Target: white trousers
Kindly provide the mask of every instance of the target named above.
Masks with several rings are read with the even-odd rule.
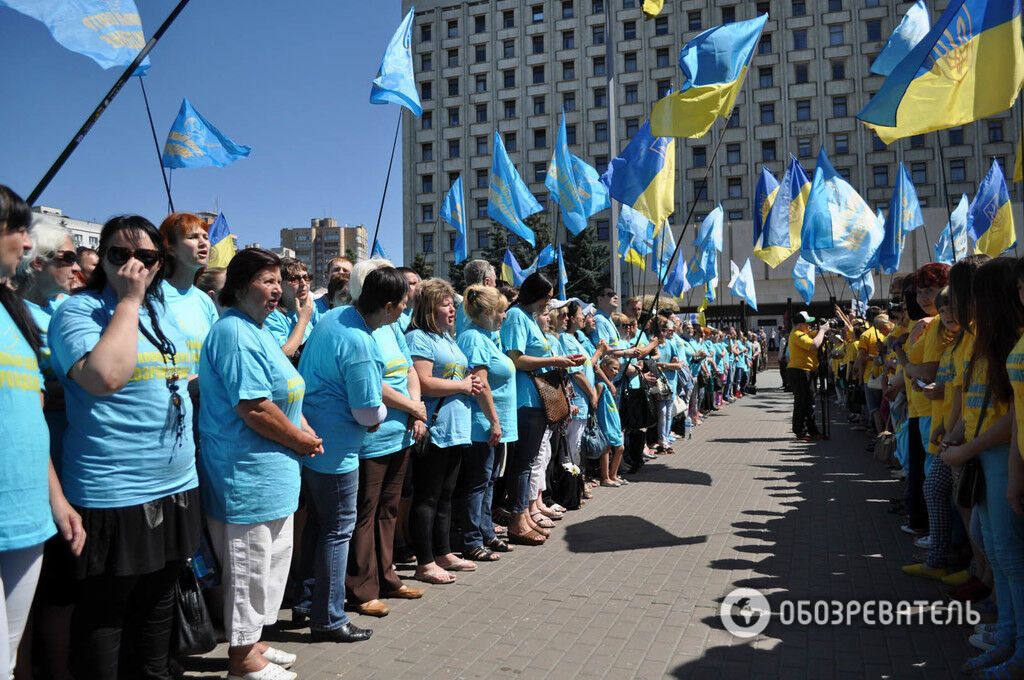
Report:
[[[3,597],[0,601],[0,678],[7,680],[13,678],[17,651],[27,620],[40,574],[43,554],[43,543],[27,548],[0,552],[0,585],[3,591]]]
[[[529,485],[529,499],[532,503],[538,496],[538,494],[546,490],[546,472],[552,453],[551,440],[552,432],[550,428],[546,428],[538,453],[531,465]]]

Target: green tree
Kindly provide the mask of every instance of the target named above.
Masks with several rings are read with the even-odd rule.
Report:
[[[345,248],[344,257],[345,257],[354,264],[358,261],[358,257],[355,251],[351,247]]]
[[[467,260],[457,265],[453,264],[449,268],[449,273],[448,280],[456,291],[461,294],[465,288],[464,269],[464,264],[470,260]]]
[[[434,270],[433,264],[427,260],[423,253],[417,253],[413,261],[409,266],[423,279],[426,279],[432,277]]]
[[[598,240],[596,227],[591,225],[575,237],[570,237],[569,248],[563,248],[567,278],[566,293],[568,297],[577,297],[589,302],[596,302],[598,293],[610,284],[610,263],[608,247]]]

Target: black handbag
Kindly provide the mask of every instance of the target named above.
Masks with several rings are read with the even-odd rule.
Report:
[[[621,391],[622,395],[619,407],[623,431],[647,429],[657,425],[657,412],[654,402],[644,384],[643,379],[639,388],[630,387],[628,378],[624,378],[621,384]]]
[[[202,654],[212,651],[217,644],[213,626],[200,585],[192,567],[192,560],[188,559],[181,572],[175,585],[175,625],[173,643],[173,650],[176,655],[183,656]]]
[[[411,447],[411,453],[414,457],[426,454],[432,441],[430,432],[430,428],[435,420],[446,397],[439,398],[439,400],[432,415],[426,425],[426,431],[423,437],[419,440],[414,442]],[[412,427],[412,416],[410,416],[410,421],[409,426]]]
[[[954,475],[953,488],[954,499],[958,506],[965,509],[970,509],[983,500],[985,491],[984,476],[979,458],[976,456],[965,463],[961,468],[959,475]],[[986,386],[982,407],[976,427],[974,437],[977,438],[984,420],[991,397],[991,388]]]

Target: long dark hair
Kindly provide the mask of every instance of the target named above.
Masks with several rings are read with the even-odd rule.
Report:
[[[519,288],[519,292],[515,304],[521,307],[529,306],[553,292],[554,288],[552,282],[539,272],[534,272],[525,279]]]
[[[973,299],[973,284],[975,275],[979,268],[991,259],[987,254],[977,254],[965,257],[953,265],[949,272],[949,296],[953,314],[960,326],[960,330],[955,337],[953,348],[958,347],[964,336],[970,331],[970,327],[975,318]]]
[[[967,378],[972,379],[973,368],[976,361],[983,358],[987,363],[987,381],[994,399],[1004,403],[1012,401],[1013,393],[1005,364],[1006,359],[1019,339],[1024,325],[1024,307],[1015,291],[1018,278],[1016,258],[1000,257],[986,263],[978,269],[974,278],[974,298],[976,337]]]
[[[902,294],[907,314],[910,320],[915,322],[924,318],[928,315],[921,307],[916,300],[917,294],[917,285],[914,275],[909,275],[903,280]]]
[[[409,287],[404,275],[392,267],[382,267],[372,271],[366,275],[359,298],[354,304],[361,314],[365,315],[374,313],[385,308],[388,303],[398,305],[408,292]]]
[[[4,283],[0,282],[0,302],[30,346],[38,359],[41,343],[39,331],[27,307],[14,291]],[[29,229],[32,219],[30,206],[17,194],[7,186],[0,184],[0,234]]]

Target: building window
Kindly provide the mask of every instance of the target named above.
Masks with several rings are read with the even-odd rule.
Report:
[[[762,157],[762,162],[772,162],[777,160],[776,143],[774,140],[768,140],[761,143]]]
[[[602,107],[607,106],[607,92],[606,88],[596,88],[593,90],[594,106],[597,107]]]
[[[966,173],[965,160],[961,159],[950,160],[950,180],[954,182],[962,182],[966,181]]]
[[[594,166],[598,171],[603,173],[603,171],[607,169],[608,161],[608,157],[603,155],[599,155],[594,157]]]
[[[483,93],[487,91],[487,83],[486,74],[477,74],[474,81],[475,89],[475,93]]]
[[[575,61],[568,61],[562,63],[562,80],[575,80]]]
[[[458,126],[460,123],[460,109],[457,107],[452,107],[447,109],[448,119],[448,126]]]
[[[741,178],[736,178],[734,177],[727,180],[727,194],[729,198],[742,198],[742,182]]]
[[[533,98],[533,109],[534,115],[544,115],[546,111],[546,96],[537,96]]]
[[[667,96],[671,91],[671,80],[663,79],[656,81],[656,88],[657,96],[660,98]]]
[[[421,176],[421,193],[432,193],[434,189],[433,188],[433,174],[426,174]]]
[[[456,139],[451,139],[453,140],[448,140],[448,158],[460,158],[460,140]]]
[[[637,72],[637,52],[628,52],[624,54],[624,68],[625,72]]]
[[[562,18],[565,19],[573,18],[574,12],[573,4],[572,0],[563,0],[562,5]]]
[[[829,25],[829,42],[830,46],[841,46],[845,41],[843,25]]]
[[[847,134],[837,134],[834,138],[835,152],[837,155],[849,153],[849,138]]]
[[[839,118],[848,116],[847,97],[845,96],[837,96],[832,98],[832,103],[833,117]]]
[[[740,107],[735,106],[732,111],[726,125],[727,128],[738,128],[740,125]]]
[[[793,0],[791,5],[792,9],[792,16],[806,16],[806,2],[803,0]]]
[[[913,183],[917,185],[923,185],[928,183],[927,175],[927,164],[920,162],[911,163],[911,178]]]
[[[774,103],[762,103],[760,106],[760,120],[761,124],[771,124],[775,123],[775,110]]]
[[[447,38],[457,38],[459,35],[458,20],[449,20],[447,23]]]
[[[807,33],[807,29],[797,29],[792,32],[793,38],[793,49],[798,50],[807,49],[808,45]]]
[[[515,55],[515,41],[510,39],[503,41],[503,58],[513,58]]]
[[[432,129],[432,113],[429,111],[424,111],[421,117],[421,129],[426,130]]]
[[[477,104],[475,108],[475,118],[477,123],[483,123],[487,122],[488,118],[488,108],[487,104]]]
[[[547,164],[543,162],[533,163],[534,173],[534,181],[539,182],[543,182],[546,177]]]
[[[458,49],[451,49],[447,51],[447,67],[457,67],[459,64],[459,53]]]
[[[810,138],[798,138],[798,158],[810,158],[812,154],[812,144]]]
[[[702,18],[700,10],[694,10],[687,13],[688,30],[693,31],[700,31],[702,28]]]
[[[840,59],[831,60],[831,68],[832,80],[843,80],[846,78],[845,69],[845,61]]]
[[[544,65],[536,65],[532,67],[532,84],[543,84],[545,81],[545,69]]]
[[[516,117],[516,104],[515,100],[504,100],[503,103],[503,108],[504,118],[508,119]]]
[[[922,135],[915,135],[911,137],[910,141],[912,149],[920,149],[925,147],[925,137],[922,133]]]
[[[487,61],[487,52],[485,44],[474,45],[474,63],[482,63]]]
[[[659,16],[655,18],[655,35],[657,36],[668,35],[669,31],[668,16]]]
[[[481,136],[475,136],[476,156],[486,156],[488,153],[488,139],[486,135]]]
[[[514,10],[505,10],[502,15],[503,20],[502,27],[506,29],[514,28],[515,24],[514,19]]]
[[[421,71],[430,71],[433,69],[432,64],[432,54],[422,54],[421,57]]]
[[[837,12],[843,10],[843,4],[842,0],[828,0],[828,12]]]
[[[865,23],[867,40],[872,41],[879,41],[882,39],[881,30],[881,21],[876,19],[865,21]]]
[[[474,32],[478,34],[486,32],[486,19],[485,15],[478,15],[474,17]]]
[[[872,151],[878,152],[879,151],[885,151],[886,145],[877,134],[871,133],[872,143]]]
[[[889,186],[889,165],[876,165],[872,166],[873,186],[877,188]]]
[[[420,27],[421,38],[420,36],[420,42],[431,42],[432,38],[432,26],[429,24],[425,24]]]
[[[533,129],[533,147],[537,149],[547,148],[546,135],[546,129]]]
[[[421,204],[421,222],[430,222],[434,220],[434,208],[432,204]]]
[[[808,72],[809,72],[807,63],[799,63],[794,65],[794,70],[795,82],[798,84],[806,83],[809,81]]]
[[[733,221],[738,221],[744,219],[744,210],[740,209],[734,210],[729,210],[727,214],[728,220]]]
[[[728,7],[723,7],[721,11],[722,21],[723,24],[733,23],[736,19],[735,7],[727,6]]]
[[[478,244],[478,248],[483,249],[490,248],[490,233],[487,229],[476,230]],[[484,213],[483,218],[487,218],[486,211],[486,200],[484,203]]]
[[[626,104],[634,104],[638,103],[638,85],[635,83],[631,83],[624,86],[624,99]]]
[[[623,0],[622,4],[624,9],[631,9],[636,8],[636,0]]]
[[[451,78],[447,80],[447,86],[448,96],[459,96],[459,78]]]
[[[705,146],[696,146],[692,148],[692,167],[706,167],[707,163],[707,152]]]
[[[434,253],[434,234],[421,234],[422,252],[426,254]],[[422,221],[433,221],[433,216],[429,220],[425,219]],[[432,214],[432,207],[430,207],[431,212]]]
[[[656,67],[668,67],[671,65],[671,61],[670,53],[668,48],[659,48],[656,52]]]
[[[575,124],[570,125],[566,125],[566,144],[570,146],[575,146],[577,143],[577,129]]]
[[[964,132],[963,127],[958,127],[949,129],[948,133],[948,145],[951,146],[962,145],[964,142]]]
[[[425,162],[429,162],[433,160],[433,152],[432,143],[422,143],[421,146],[421,161]]]
[[[764,88],[768,88],[773,87],[773,69],[770,67],[762,67],[758,69],[759,81],[759,87]]]
[[[707,200],[707,185],[705,181],[701,180],[695,180],[693,183],[693,190],[696,200]]]
[[[477,169],[475,173],[476,181],[476,188],[481,189],[486,189],[489,185],[488,170],[484,169]],[[486,199],[485,202],[486,205]]]
[[[513,69],[503,70],[503,86],[506,88],[510,88],[515,87],[515,70]]]
[[[727,146],[726,157],[728,164],[738,164],[742,163],[741,145],[736,143],[732,143],[725,145]]]
[[[591,14],[604,14],[604,0],[593,0]]]
[[[626,137],[631,138],[636,135],[639,131],[640,123],[638,118],[630,118],[626,120]]]
[[[755,14],[758,16],[765,14],[769,14],[770,6],[770,2],[766,0],[755,3]]]
[[[608,220],[596,220],[595,224],[597,231],[597,237],[599,240],[606,241],[610,239],[609,224]]]
[[[607,142],[609,138],[608,135],[608,126],[606,121],[596,121],[594,124],[594,137],[596,142]]]
[[[1000,120],[988,120],[988,142],[1003,142],[1003,122]]]
[[[623,40],[629,40],[636,39],[637,35],[636,28],[636,21],[625,21],[623,24]]]
[[[772,53],[772,34],[764,34],[760,36],[758,44],[758,55],[767,55]]]
[[[508,152],[515,152],[518,150],[517,139],[517,132],[509,132],[504,135],[504,144]]]
[[[423,82],[425,83],[421,83],[421,91],[420,93],[422,101],[432,100],[432,83],[428,82]]]
[[[606,76],[606,69],[605,58],[602,56],[598,57],[593,57],[593,70],[595,76]]]
[[[571,92],[563,93],[563,110],[567,112],[571,112],[576,110],[576,97],[575,93]]]
[[[811,120],[811,109],[810,100],[796,100],[796,119],[799,121],[807,121]]]
[[[532,23],[540,23],[544,21],[544,9],[543,5],[533,5],[531,12],[531,17]]]
[[[544,53],[544,39],[542,35],[533,35],[531,38],[531,54],[540,54]]]
[[[605,41],[605,32],[603,26],[598,26],[592,28],[592,41],[594,45],[604,45]]]
[[[564,31],[562,34],[562,43],[563,49],[574,49],[575,47],[574,31]]]

